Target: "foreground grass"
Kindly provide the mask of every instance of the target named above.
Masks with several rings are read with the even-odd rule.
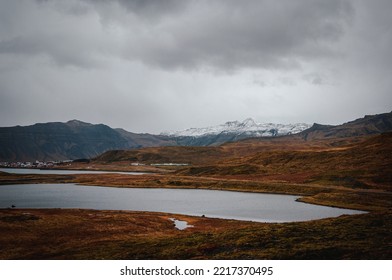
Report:
[[[278,224],[258,223],[184,216],[171,214],[142,212],[45,209],[6,209],[0,211],[0,259],[7,259],[392,259],[392,211],[349,216],[313,221]],[[176,229],[169,217],[187,221],[194,226],[182,231]]]

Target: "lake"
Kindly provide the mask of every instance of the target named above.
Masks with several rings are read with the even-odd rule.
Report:
[[[72,184],[26,184],[24,185],[0,185],[0,208],[7,208],[14,204],[18,208],[76,208],[106,210],[122,210],[145,211],[172,213],[228,219],[263,222],[280,222],[303,221],[339,216],[345,214],[358,214],[366,212],[353,210],[320,206],[295,201],[300,196],[252,193],[193,189],[169,189],[147,188],[116,188],[92,186],[83,186]]]
[[[118,174],[137,175],[141,175],[146,174],[148,173],[138,172],[128,172],[112,171],[108,171],[86,170],[71,170],[49,169],[40,169],[18,168],[0,168],[0,171],[15,174],[50,174],[54,175],[69,174],[93,174],[114,173]]]

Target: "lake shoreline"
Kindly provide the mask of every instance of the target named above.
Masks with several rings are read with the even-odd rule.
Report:
[[[392,193],[390,192],[377,189],[356,189],[339,186],[329,186],[309,184],[298,184],[279,182],[260,182],[220,178],[193,177],[181,176],[172,176],[165,174],[146,174],[134,176],[130,175],[102,173],[103,174],[71,174],[67,175],[39,174],[11,174],[0,171],[0,185],[23,184],[54,183],[71,183],[89,186],[116,187],[117,188],[158,188],[181,189],[204,189],[254,193],[277,194],[284,194],[301,196],[300,201],[312,204],[333,207],[365,211],[375,211],[386,210],[392,207]],[[366,201],[360,198],[366,196]]]
[[[345,214],[364,214],[361,211],[299,203],[297,202],[298,196],[289,195],[225,191],[223,190],[201,189],[146,188],[114,188],[99,186],[87,187],[69,183],[67,184],[34,184],[4,185],[0,187],[0,207],[6,207],[12,205],[22,208],[76,208],[106,210],[123,210],[146,211],[176,213],[188,215],[200,216],[260,222],[288,222],[312,220],[339,216]]]

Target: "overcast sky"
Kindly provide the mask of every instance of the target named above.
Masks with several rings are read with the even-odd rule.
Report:
[[[338,124],[367,115],[392,111],[392,0],[355,1],[333,0],[240,0],[118,0],[114,1],[96,0],[0,0],[0,126],[28,125],[40,122],[65,121],[76,119],[93,123],[103,123],[113,127],[121,127],[133,132],[157,132],[213,125],[252,117],[259,122],[292,123],[296,122]]]

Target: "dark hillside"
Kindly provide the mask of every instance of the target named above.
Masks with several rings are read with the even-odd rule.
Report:
[[[4,127],[0,129],[0,161],[31,161],[40,160],[44,161],[86,158],[91,158],[99,155],[109,150],[118,149],[125,149],[136,148],[155,145],[163,145],[169,141],[164,139],[160,139],[152,135],[144,134],[141,135],[129,133],[123,130],[119,131],[102,124],[90,124],[74,120],[66,123],[57,122],[49,123],[42,123],[29,126]]]
[[[392,112],[388,113],[373,115],[369,115],[359,119],[349,122],[345,123],[341,125],[334,126],[315,124],[310,128],[299,133],[303,138],[307,140],[329,138],[340,138],[361,136],[378,134],[392,131]]]

